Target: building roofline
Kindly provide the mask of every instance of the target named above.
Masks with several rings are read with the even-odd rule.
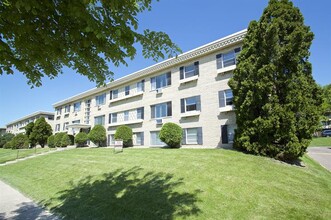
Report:
[[[213,52],[220,49],[236,43],[242,41],[248,30],[246,29],[240,31],[224,37],[207,44],[201,46],[181,54],[176,57],[171,58],[160,62],[117,79],[117,80],[107,83],[105,87],[94,88],[78,94],[58,102],[54,103],[52,106],[55,108],[68,103],[76,101],[85,97],[91,96],[109,89],[120,85],[125,83],[151,74],[171,67],[188,61],[196,58]]]
[[[25,116],[9,123],[7,124],[6,125],[7,128],[8,126],[16,123],[27,119],[38,115],[42,115],[46,114],[55,116],[54,115],[54,112],[42,111],[39,111],[35,112],[31,114]]]

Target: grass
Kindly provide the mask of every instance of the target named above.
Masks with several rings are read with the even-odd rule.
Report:
[[[123,153],[114,154],[112,149],[76,149],[68,151],[58,152],[0,167],[0,178],[18,189],[61,216],[65,219],[181,219],[185,218],[194,219],[331,219],[331,173],[320,166],[308,157],[304,155],[303,160],[306,167],[300,167],[283,163],[270,159],[227,150],[169,149],[125,149]]]
[[[331,147],[331,137],[319,137],[317,138],[313,138],[310,144],[310,147],[319,147],[323,146],[327,147]]]
[[[45,152],[47,152],[54,149],[46,148],[37,148],[36,151],[33,147],[33,149],[22,149],[18,150],[6,149],[0,148],[0,164],[3,163],[21,158],[27,157],[35,154],[39,154]]]

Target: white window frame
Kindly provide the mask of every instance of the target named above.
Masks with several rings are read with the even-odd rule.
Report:
[[[240,47],[235,47],[237,48],[233,48],[233,49],[221,54],[221,57],[217,58],[217,69],[220,69],[235,65],[237,64],[237,57],[239,53],[240,53],[242,48]],[[224,56],[226,56],[230,54],[234,53],[234,57],[230,59],[224,60]],[[225,62],[233,59],[234,60],[234,64],[229,65],[225,66],[224,63]],[[237,50],[239,50],[238,52],[234,52]],[[218,65],[220,64],[221,66]]]

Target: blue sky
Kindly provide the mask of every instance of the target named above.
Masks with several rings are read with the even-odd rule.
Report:
[[[140,28],[166,32],[177,45],[185,52],[225,36],[246,28],[251,20],[258,20],[267,4],[269,0],[233,0],[229,1],[221,0],[160,0],[160,2],[154,1],[152,11],[143,13],[139,16]],[[0,127],[4,127],[7,123],[29,114],[40,110],[53,111],[52,104],[74,95],[95,87],[95,83],[89,82],[88,79],[80,75],[69,69],[64,69],[64,74],[52,80],[45,78],[42,87],[30,89],[23,74],[17,72],[13,75],[0,75],[0,100],[2,101],[0,107]],[[331,62],[330,56],[331,46],[331,15],[330,11],[331,5],[331,1],[327,0],[293,0],[295,6],[299,7],[305,18],[305,24],[310,26],[315,35],[312,47],[310,60],[313,65],[313,75],[318,84],[325,85],[331,83],[331,73],[329,65]],[[115,74],[114,77],[116,79],[146,67],[155,63],[154,61],[144,59],[139,51],[134,61],[128,60],[128,66],[122,66],[115,68],[111,67]]]

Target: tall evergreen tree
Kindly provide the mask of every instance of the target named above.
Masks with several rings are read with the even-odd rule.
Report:
[[[25,134],[29,139],[29,143],[31,147],[35,147],[36,143],[36,139],[35,141],[33,134],[32,136],[31,134],[33,130],[34,124],[34,122],[31,122],[25,126]]]
[[[51,135],[52,135],[52,130],[51,126],[47,123],[44,117],[40,117],[42,118],[37,119],[34,125],[32,132],[29,137],[33,139],[43,147],[47,142],[48,137]]]
[[[249,26],[241,54],[239,55],[237,68],[229,84],[233,91],[238,128],[236,129],[234,147],[252,153],[277,158],[283,160],[291,160],[302,156],[310,142],[313,133],[318,124],[321,101],[321,92],[312,76],[312,67],[308,59],[310,54],[309,50],[314,36],[309,27],[304,24],[304,19],[299,9],[288,0],[270,0],[259,21],[252,21]]]

